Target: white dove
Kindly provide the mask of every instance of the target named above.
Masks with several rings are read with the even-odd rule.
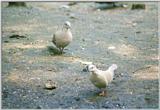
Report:
[[[72,34],[70,29],[71,27],[71,25],[69,21],[66,21],[63,26],[61,30],[56,31],[53,35],[52,41],[55,46],[59,49],[62,54],[64,49],[68,44],[69,46],[69,44],[72,40]]]
[[[90,80],[94,85],[100,89],[102,89],[102,92],[98,95],[102,96],[106,96],[106,92],[105,89],[109,83],[113,80],[114,75],[114,71],[117,69],[117,65],[116,64],[112,64],[106,71],[104,71],[97,69],[97,68],[96,66],[91,64],[92,65],[88,65],[87,68],[87,69],[90,73]]]

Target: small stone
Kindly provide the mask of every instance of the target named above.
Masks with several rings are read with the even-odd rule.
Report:
[[[106,104],[110,103],[108,102],[110,101],[106,101]]]
[[[38,109],[41,109],[41,107],[39,106],[35,107]]]
[[[102,9],[97,9],[98,12],[102,11],[100,10]]]
[[[67,5],[61,5],[60,8],[67,9],[71,8]]]
[[[70,15],[69,13],[69,17],[72,19],[77,19],[75,15],[76,14],[71,13]]]
[[[119,105],[121,104],[116,104],[117,107],[121,106]]]
[[[26,36],[24,36],[15,34],[8,37],[11,38],[16,38],[17,39],[22,38],[26,38]]]
[[[138,23],[133,23],[132,25],[134,28],[137,24]]]
[[[7,91],[3,91],[2,94],[3,98],[7,98],[9,93]]]
[[[49,71],[54,71],[51,69],[46,69]]]
[[[78,101],[81,99],[79,97],[75,97],[75,100]]]
[[[83,50],[86,48],[80,47],[82,51]]]
[[[10,42],[6,40],[7,41],[3,41],[6,43]]]
[[[121,5],[125,8],[127,8],[129,6],[125,4]]]
[[[99,44],[99,43],[98,39],[97,41],[94,42],[96,46],[97,45]]]
[[[127,56],[125,53],[123,56]]]
[[[14,91],[13,94],[16,94],[18,92]]]
[[[150,97],[145,97],[145,100],[150,100]]]
[[[122,76],[125,74],[123,73],[119,74]]]
[[[125,107],[126,106],[122,106],[123,110]]]
[[[85,40],[83,37],[82,41],[84,42]]]
[[[145,4],[133,4],[131,9],[133,10],[138,9],[145,9],[145,7],[146,9]]]
[[[21,97],[25,98],[28,96],[24,95]]]
[[[67,5],[72,6],[77,4],[77,2],[71,2]]]
[[[45,82],[45,89],[52,90],[57,88],[56,84],[54,84],[56,83],[50,80],[48,80],[46,84]]]
[[[109,9],[117,7],[116,6],[115,2],[99,2],[97,8],[98,9],[104,10]]]
[[[115,46],[110,46],[109,45],[108,50],[114,50],[115,48]]]
[[[27,6],[25,2],[9,2],[8,7],[15,7],[13,6],[17,7],[15,6],[20,7],[26,7]]]
[[[136,33],[141,33],[141,31],[137,31]]]
[[[76,78],[75,81],[77,81],[81,80],[81,78]]]

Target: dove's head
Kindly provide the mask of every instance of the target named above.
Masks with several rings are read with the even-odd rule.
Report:
[[[113,71],[117,69],[119,67],[115,64],[113,64],[108,68]]]
[[[64,24],[64,28],[69,29],[71,28],[71,23],[68,21],[67,20]]]
[[[87,66],[87,70],[90,72],[93,72],[97,70],[97,67],[94,65],[91,64]]]

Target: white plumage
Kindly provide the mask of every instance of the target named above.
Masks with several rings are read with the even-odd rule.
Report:
[[[53,43],[60,51],[62,53],[65,47],[69,45],[72,40],[72,34],[70,29],[71,27],[71,25],[69,21],[66,21],[63,26],[61,30],[57,30],[53,36],[52,41]]]
[[[114,75],[114,71],[117,69],[117,65],[116,64],[112,64],[106,71],[104,71],[97,69],[95,65],[89,65],[88,64],[87,69],[90,73],[90,80],[94,85],[100,89],[105,89],[109,83],[113,80]],[[103,92],[99,95],[104,95],[104,91],[101,91]]]

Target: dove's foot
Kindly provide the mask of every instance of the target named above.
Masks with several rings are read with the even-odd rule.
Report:
[[[107,93],[104,89],[100,94],[99,92],[99,96],[107,96]]]

